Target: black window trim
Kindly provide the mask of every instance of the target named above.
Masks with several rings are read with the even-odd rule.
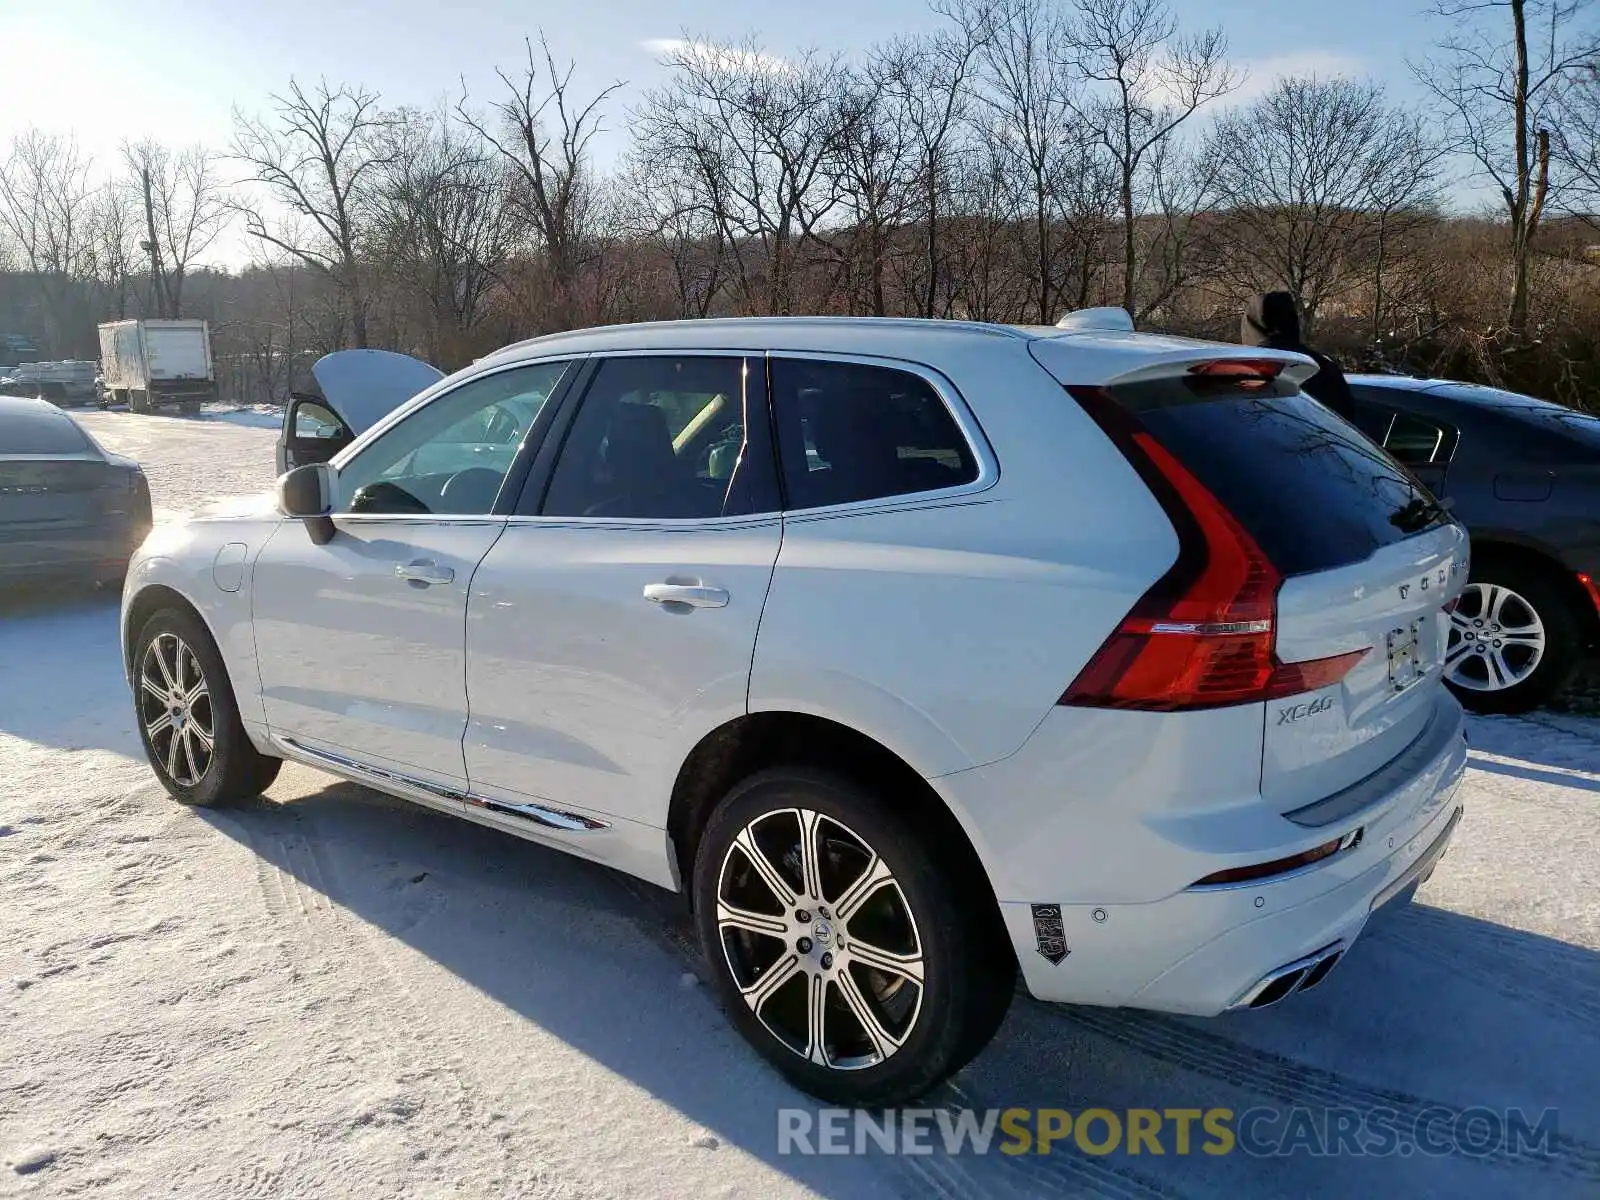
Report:
[[[338,474],[359,453],[434,404],[483,379],[510,371],[562,363],[565,367],[518,448],[489,512],[482,514],[332,513],[334,521],[364,524],[380,522],[420,525],[502,524],[513,509],[513,500],[521,494],[535,455],[549,439],[550,428],[571,391],[575,378],[581,376],[587,355],[563,354],[544,358],[500,362],[470,375],[445,379],[393,411],[343,449],[328,465]]]
[[[948,487],[817,507],[791,508],[786,491],[784,497],[784,517],[786,522],[817,520],[925,506],[931,502],[942,504],[991,489],[999,479],[999,466],[984,433],[958,389],[946,376],[930,366],[908,360],[846,352],[774,349],[767,352],[769,377],[773,360],[786,359],[849,363],[901,371],[919,378],[933,390],[956,425],[979,469],[975,479]],[[769,386],[774,448],[778,447],[776,401]],[[785,478],[779,462],[779,479]]]
[[[652,527],[693,528],[727,528],[775,522],[782,515],[781,504],[767,511],[712,517],[595,517],[576,515],[546,515],[541,512],[557,462],[583,402],[604,361],[620,358],[736,358],[745,360],[752,368],[747,376],[744,415],[747,443],[759,449],[764,444],[772,457],[772,471],[778,474],[767,372],[752,369],[759,363],[764,364],[764,350],[685,346],[592,350],[581,371],[571,373],[564,386],[560,413],[555,416],[530,467],[518,497],[508,512],[508,524],[527,525],[645,528]],[[781,472],[774,486],[774,497],[780,497]]]

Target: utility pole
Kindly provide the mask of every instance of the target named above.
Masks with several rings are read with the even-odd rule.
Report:
[[[147,236],[147,240],[141,241],[140,246],[150,257],[151,268],[152,294],[157,310],[157,317],[178,316],[175,312],[169,313],[165,278],[160,259],[160,247],[156,232],[152,181],[149,167],[146,163],[140,171]]]

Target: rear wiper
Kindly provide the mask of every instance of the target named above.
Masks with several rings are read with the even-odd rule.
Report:
[[[1437,521],[1452,520],[1447,501],[1441,501],[1422,491],[1414,491],[1412,498],[1403,506],[1390,515],[1389,521],[1403,532],[1416,532]]]

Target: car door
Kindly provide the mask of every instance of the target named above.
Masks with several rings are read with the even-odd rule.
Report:
[[[563,440],[539,455],[520,506],[478,571],[467,613],[467,681],[471,707],[465,749],[471,791],[496,822],[523,834],[605,821],[658,843],[673,780],[688,750],[709,730],[744,713],[753,645],[782,535],[767,415],[764,364],[759,355],[695,354],[609,356],[593,362],[563,414]]]
[[[253,574],[253,615],[265,716],[276,734],[313,754],[456,794],[466,785],[461,743],[467,717],[463,633],[469,588],[478,565],[505,525],[497,503],[503,489],[509,505],[541,427],[538,421],[568,365],[562,361],[517,366],[473,377],[438,396],[334,463],[333,539],[318,545],[300,522],[286,521],[261,551]],[[516,415],[521,428],[491,455],[480,452],[479,438],[489,410]]]
[[[292,393],[278,442],[277,468],[280,474],[298,466],[328,462],[354,440],[354,434],[340,417],[320,398]]]

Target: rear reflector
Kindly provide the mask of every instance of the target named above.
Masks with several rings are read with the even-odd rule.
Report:
[[[1191,887],[1217,886],[1241,883],[1277,876],[1328,858],[1343,848],[1359,844],[1361,831],[1331,840],[1299,854],[1262,863],[1215,872],[1195,882]]]
[[[1059,699],[1065,705],[1167,711],[1197,709],[1266,701],[1296,695],[1338,682],[1367,653],[1366,649],[1308,662],[1281,664],[1274,653],[1276,597],[1282,578],[1254,539],[1209,490],[1103,388],[1070,388],[1072,394],[1137,470],[1172,522],[1179,539],[1179,557],[1167,574],[1146,592]]]
[[[1579,572],[1577,576],[1578,583],[1584,588],[1599,614],[1600,612],[1600,586],[1589,574]]]

